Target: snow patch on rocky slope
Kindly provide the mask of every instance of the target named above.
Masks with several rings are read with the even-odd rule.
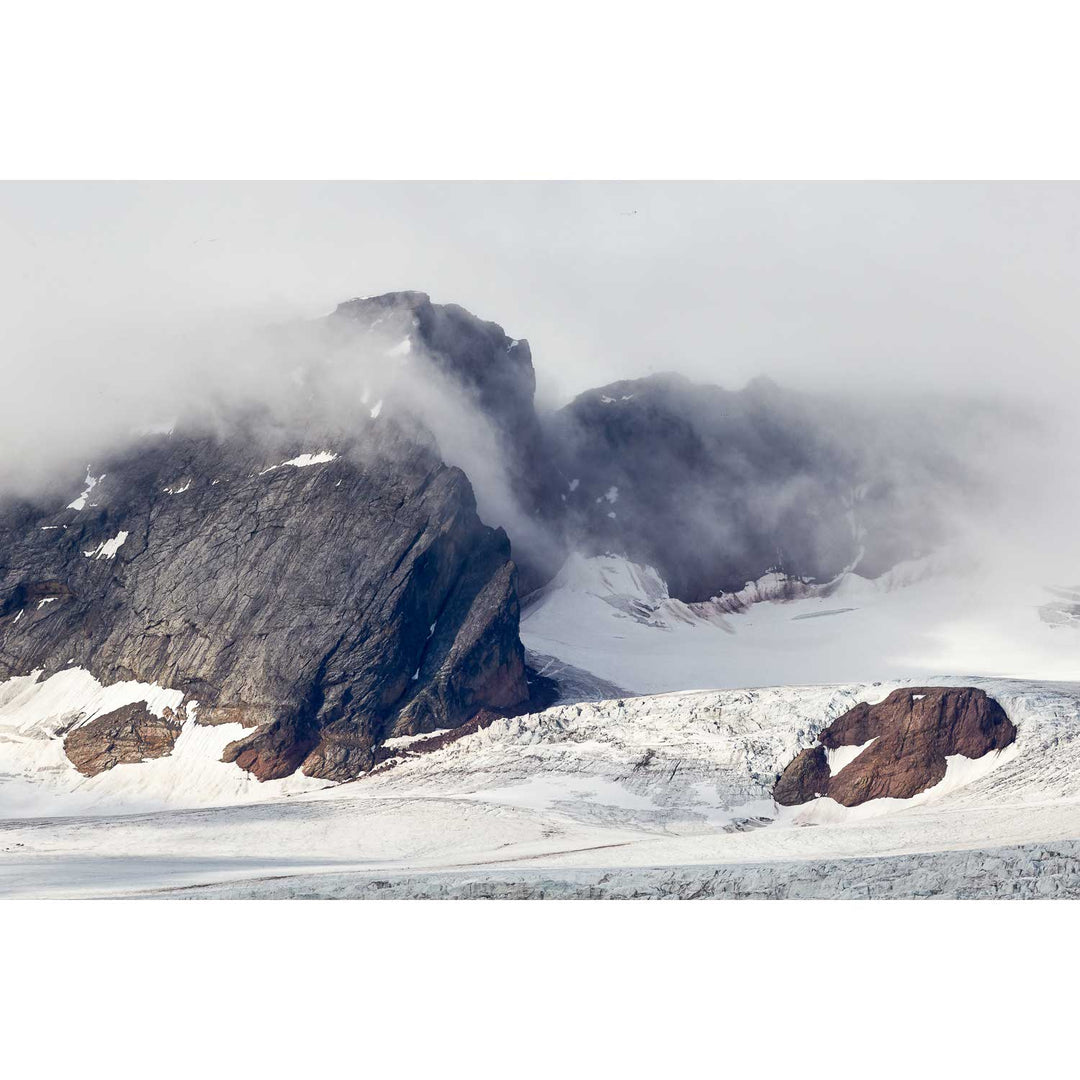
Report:
[[[84,550],[83,555],[88,558],[112,560],[129,536],[128,531],[121,530],[115,537],[101,542],[96,548],[89,550]]]

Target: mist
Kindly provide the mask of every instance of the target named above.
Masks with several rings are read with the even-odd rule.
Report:
[[[528,336],[542,364],[542,393],[556,401],[603,382],[671,368],[733,388],[762,373],[788,385],[862,384],[1038,394],[1040,382],[1078,386],[1075,356],[1080,330],[1072,301],[1080,281],[1080,186],[1072,184],[461,184],[52,184],[0,186],[0,280],[6,300],[5,341],[16,326],[31,332],[62,322],[190,319],[195,313],[245,313],[270,319],[323,313],[345,298],[414,287],[500,322],[514,335]]]
[[[496,184],[0,184],[0,345],[8,404],[0,437],[0,493],[25,495],[50,488],[141,431],[197,415],[206,423],[248,405],[293,422],[302,401],[315,419],[347,426],[381,376],[380,351],[357,361],[346,387],[336,380],[297,395],[297,356],[314,365],[334,348],[296,331],[349,297],[418,288],[438,303],[456,302],[532,344],[540,408],[552,410],[591,386],[671,370],[734,390],[764,374],[786,387],[861,401],[888,426],[892,446],[927,438],[926,410],[933,402],[935,433],[955,431],[954,451],[994,493],[954,525],[1003,565],[1035,561],[1059,582],[1076,562],[1077,444],[1071,413],[1079,390],[1080,184],[814,184],[592,183]],[[526,527],[498,467],[489,426],[429,372],[400,388],[450,461],[469,472],[488,523]],[[975,409],[1000,418],[992,425],[967,423]]]

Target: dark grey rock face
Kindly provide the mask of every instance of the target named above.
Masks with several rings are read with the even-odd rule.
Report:
[[[534,401],[536,379],[528,340],[510,338],[497,323],[481,320],[459,305],[434,305],[426,293],[400,292],[376,297],[356,299],[340,304],[328,321],[331,330],[343,334],[380,325],[384,330],[391,325],[410,339],[437,370],[463,391],[471,406],[492,423],[498,438],[499,467],[505,475],[523,521],[537,522],[537,529],[520,529],[511,538],[525,594],[555,575],[566,553],[561,543],[561,479],[553,469],[554,464]],[[537,534],[543,531],[544,543],[538,542]]]
[[[944,482],[955,466],[912,441],[891,460],[874,457],[879,417],[867,417],[839,403],[784,391],[767,380],[756,380],[737,393],[693,383],[678,375],[661,375],[613,384],[581,395],[549,420],[549,446],[564,485],[565,529],[571,545],[597,553],[616,552],[658,568],[675,597],[694,602],[739,589],[772,569],[809,582],[826,582],[853,565],[870,578],[926,550],[940,539],[940,528],[928,500],[915,501],[892,480],[899,460],[912,473]]]
[[[155,440],[104,466],[82,509],[8,507],[0,527],[0,677],[79,664],[105,683],[132,678],[178,689],[199,702],[200,721],[240,720],[254,730],[225,755],[262,779],[287,775],[300,766],[311,775],[344,780],[371,766],[383,738],[460,725],[481,709],[512,710],[527,700],[528,688],[519,631],[515,573],[506,535],[481,524],[466,476],[441,462],[431,446],[386,425],[377,446],[360,440],[335,446],[337,459],[303,468],[279,463],[326,446],[178,436]]]
[[[434,305],[426,293],[401,292],[356,299],[340,304],[330,318],[333,323],[366,329],[379,324],[380,320],[392,322],[404,333],[415,337],[437,368],[467,390],[479,407],[508,437],[508,450],[522,457],[536,445],[540,431],[534,407],[535,377],[529,345],[525,339],[511,339],[499,324],[482,320],[458,305]]]

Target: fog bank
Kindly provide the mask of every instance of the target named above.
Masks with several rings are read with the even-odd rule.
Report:
[[[1066,568],[1075,564],[1078,444],[1072,414],[1079,390],[1080,185],[1070,184],[280,184],[0,184],[0,354],[9,404],[0,433],[0,492],[23,494],[49,487],[140,430],[195,413],[207,418],[249,402],[280,416],[299,407],[294,370],[321,348],[295,329],[350,296],[423,289],[437,302],[457,302],[532,344],[541,408],[554,408],[588,387],[665,370],[734,389],[763,374],[793,389],[843,396],[880,415],[891,445],[918,447],[928,436],[924,412],[934,403],[933,439],[955,428],[955,452],[996,487],[994,508],[974,526],[987,550],[1008,547],[1009,558]],[[453,394],[425,378],[408,393],[438,434],[446,457],[468,468],[493,524],[509,524],[514,516],[483,422],[441,407]],[[379,359],[305,394],[313,426],[361,407],[357,397],[380,372]],[[1001,415],[994,425],[968,423],[974,413]]]

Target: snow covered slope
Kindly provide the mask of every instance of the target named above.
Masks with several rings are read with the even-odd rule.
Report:
[[[197,725],[197,703],[189,704],[183,727],[171,754],[151,761],[119,765],[90,778],[80,773],[64,753],[63,734],[121,706],[144,701],[149,711],[159,717],[166,708],[178,709],[184,697],[183,692],[133,680],[103,686],[88,672],[75,666],[43,679],[40,672],[0,683],[0,818],[158,809],[169,806],[205,806],[274,798],[294,790],[315,790],[327,784],[298,774],[284,779],[260,784],[253,776],[219,760],[226,745],[246,733],[241,724]]]
[[[927,810],[978,808],[986,811],[1076,802],[1068,814],[1080,814],[1080,685],[976,679],[972,682],[999,701],[1018,729],[1015,744],[974,762],[956,758],[941,783],[910,800],[878,800],[848,809],[826,798],[800,807],[778,808],[770,797],[777,775],[799,750],[812,744],[823,727],[859,701],[880,702],[902,683],[687,692],[554,707],[538,714],[503,720],[430,753],[406,754],[355,784],[366,797],[398,796],[467,798],[545,811],[554,809],[584,823],[602,822],[682,834],[736,833],[768,824],[775,834],[819,835],[818,829],[805,832],[798,826],[824,823],[860,826],[884,818],[906,819]],[[349,784],[320,795],[331,799],[352,797]],[[965,679],[937,679],[940,685],[964,685]]]
[[[943,679],[941,684],[975,683],[997,699],[1017,726],[1016,744],[991,760],[978,760],[907,804],[882,805],[875,816],[823,803],[781,810],[769,793],[778,771],[829,722],[857,701],[881,701],[898,683],[689,692],[557,706],[537,714],[505,720],[429,751],[421,737],[400,746],[397,757],[356,782],[288,795],[267,785],[228,796],[205,754],[202,791],[185,797],[243,799],[274,796],[261,804],[123,814],[135,802],[122,772],[145,766],[120,766],[92,780],[78,778],[65,796],[51,780],[52,813],[80,814],[79,805],[93,805],[95,815],[28,819],[9,805],[0,824],[0,895],[106,895],[218,884],[227,890],[245,881],[304,881],[302,895],[329,895],[350,873],[438,874],[465,868],[480,874],[501,866],[546,868],[552,875],[596,867],[621,868],[619,882],[633,886],[635,868],[775,863],[771,881],[782,894],[780,864],[901,856],[1059,842],[1080,836],[1080,685],[985,679]],[[183,806],[184,793],[177,787],[157,790],[162,805]],[[432,895],[427,885],[417,885],[413,895]]]
[[[526,647],[642,694],[673,690],[877,680],[885,678],[929,678],[954,672],[1054,680],[1080,679],[1080,637],[1072,626],[1049,623],[1040,611],[1054,593],[1042,583],[1024,584],[957,567],[942,556],[901,565],[872,581],[849,572],[827,586],[799,586],[772,574],[736,593],[695,605],[671,599],[658,573],[616,556],[585,558],[574,555],[550,586],[536,594],[523,613],[521,631]]]
[[[660,895],[827,895],[836,860],[858,860],[866,866],[843,877],[854,891],[885,888],[894,896],[967,889],[952,873],[978,878],[980,895],[999,891],[993,867],[1048,865],[1050,846],[1080,838],[1080,681],[1051,681],[1052,675],[1076,677],[1080,641],[1074,628],[1041,618],[1042,590],[989,590],[984,579],[934,563],[906,564],[873,583],[851,575],[793,597],[790,583],[770,576],[736,595],[697,605],[671,599],[659,575],[621,559],[574,559],[525,612],[522,633],[533,663],[562,684],[563,702],[538,713],[502,720],[454,740],[439,732],[391,740],[395,756],[353,782],[331,785],[296,775],[263,784],[220,761],[222,748],[240,733],[238,725],[200,726],[191,701],[171,755],[85,777],[63,756],[63,734],[109,710],[140,700],[155,715],[182,705],[179,691],[134,681],[105,687],[79,668],[9,680],[0,687],[0,895],[113,895],[210,886],[220,895],[369,895],[373,873],[392,875],[394,895],[467,895],[477,880],[493,882],[488,894],[633,895],[639,888]],[[928,685],[979,686],[999,702],[1018,729],[1015,744],[977,760],[950,758],[945,780],[910,800],[877,800],[849,809],[826,799],[782,809],[770,797],[777,775],[826,726],[859,701],[878,702],[899,686]],[[984,851],[1031,844],[1019,854],[932,860],[932,853]],[[1061,888],[1069,894],[1073,863],[1065,858]],[[527,878],[508,878],[498,867],[518,868]]]

